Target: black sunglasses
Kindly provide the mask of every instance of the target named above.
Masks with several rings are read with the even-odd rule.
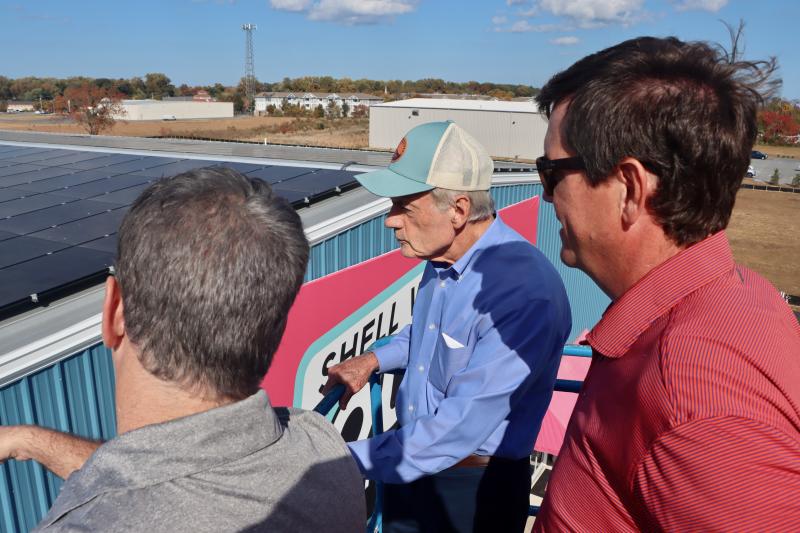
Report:
[[[564,177],[564,174],[557,171],[566,170],[585,170],[585,163],[582,157],[578,156],[551,160],[544,156],[536,158],[536,167],[546,196],[552,197],[555,188]]]

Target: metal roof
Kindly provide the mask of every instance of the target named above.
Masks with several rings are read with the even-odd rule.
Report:
[[[161,178],[197,168],[215,165],[233,168],[249,176],[262,179],[271,184],[274,191],[298,208],[358,186],[354,171],[318,167],[308,164],[302,166],[264,164],[260,162],[238,162],[104,152],[47,147],[30,147],[0,143],[0,316],[10,316],[33,305],[46,303],[102,278],[113,263],[116,247],[116,231],[129,206],[149,184]]]
[[[453,99],[439,98],[413,98],[404,100],[372,105],[373,108],[416,108],[439,109],[503,112],[526,113],[539,113],[535,104],[531,102],[497,101]]]

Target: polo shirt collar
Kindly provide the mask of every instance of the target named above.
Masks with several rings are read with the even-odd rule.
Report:
[[[500,242],[505,225],[498,215],[486,230],[461,258],[460,258],[450,267],[455,273],[457,277],[461,277],[470,269],[472,264],[482,251]]]
[[[721,231],[685,249],[653,269],[607,308],[599,322],[587,336],[587,341],[595,351],[607,357],[616,358],[623,356],[654,321],[663,316],[688,295],[734,269],[735,265],[725,231]]]
[[[237,402],[194,415],[158,424],[149,425],[118,436],[99,447],[84,466],[69,477],[62,492],[44,525],[54,522],[64,514],[101,494],[117,490],[127,490],[145,487],[210,469],[217,465],[234,461],[271,445],[282,436],[283,427],[265,392],[261,389],[256,394]]]

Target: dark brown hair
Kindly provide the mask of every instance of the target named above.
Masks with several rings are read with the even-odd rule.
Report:
[[[659,178],[657,192],[648,200],[648,207],[670,238],[679,245],[689,245],[725,228],[728,223],[737,193],[750,161],[750,153],[757,134],[756,110],[761,101],[761,91],[768,83],[775,68],[774,62],[753,62],[731,61],[721,49],[700,42],[686,43],[674,38],[639,37],[587,56],[549,80],[537,97],[539,108],[549,116],[555,106],[564,101],[569,105],[564,124],[564,133],[567,146],[585,160],[587,178],[594,184],[604,181],[622,159],[629,156],[637,159]]]

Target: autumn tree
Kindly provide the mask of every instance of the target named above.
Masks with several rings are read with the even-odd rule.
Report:
[[[173,86],[169,77],[162,73],[149,73],[145,75],[144,84],[149,97],[160,100],[165,96],[174,96],[175,92],[175,87]]]
[[[770,144],[785,144],[788,137],[796,136],[800,131],[800,124],[797,123],[791,112],[775,111],[768,109],[764,109],[758,114],[759,128],[763,135],[764,142]]]
[[[85,81],[81,86],[65,88],[64,95],[56,98],[55,105],[56,110],[76,121],[91,135],[96,135],[103,131],[111,128],[116,122],[115,117],[124,115],[125,111],[121,104],[120,94],[110,89],[102,88]]]

